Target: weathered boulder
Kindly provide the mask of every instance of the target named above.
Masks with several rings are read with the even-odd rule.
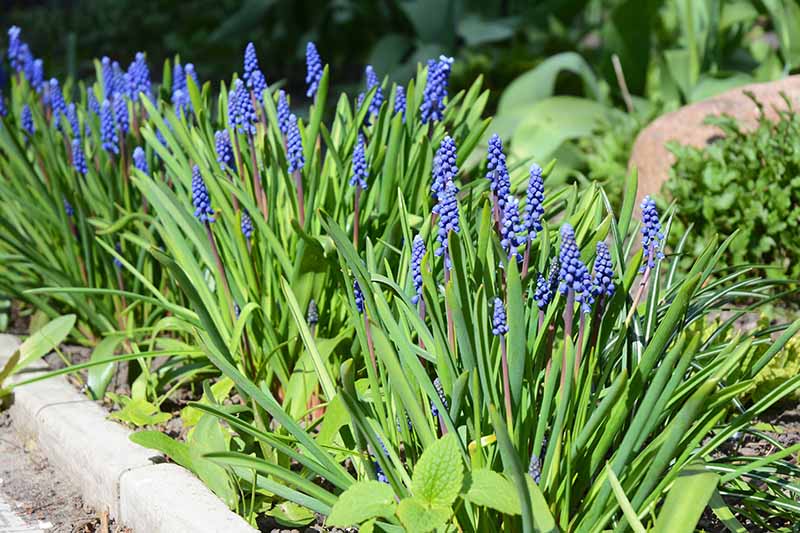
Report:
[[[665,147],[668,141],[677,141],[681,144],[702,147],[722,132],[717,128],[703,123],[707,116],[725,114],[736,118],[744,130],[755,129],[758,117],[758,110],[755,104],[744,92],[752,92],[758,101],[763,105],[766,116],[773,121],[777,118],[776,109],[785,110],[787,106],[780,93],[785,93],[794,106],[800,104],[800,74],[772,82],[752,84],[732,89],[712,98],[691,104],[659,117],[640,132],[635,141],[628,164],[629,168],[638,168],[639,182],[637,205],[646,194],[658,194],[662,185],[668,178],[670,168],[674,162],[674,155]]]

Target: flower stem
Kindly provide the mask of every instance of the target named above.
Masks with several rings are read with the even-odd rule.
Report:
[[[500,335],[499,338],[500,342],[502,365],[504,394],[507,423],[510,429],[512,426],[512,411],[510,387],[509,369],[507,357],[507,351],[505,335]]]
[[[650,275],[651,270],[649,266],[646,269],[642,278],[636,294],[633,299],[630,310],[626,318],[625,323],[626,328],[628,327],[632,318],[636,311],[639,302],[648,283]]]

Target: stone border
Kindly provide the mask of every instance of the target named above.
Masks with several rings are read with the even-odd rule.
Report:
[[[129,441],[130,430],[107,419],[107,413],[101,406],[82,395],[60,376],[15,389],[10,414],[17,428],[26,440],[34,440],[53,466],[62,470],[79,489],[86,503],[99,510],[105,510],[120,523],[133,529],[135,533],[255,533],[255,529],[234,513],[195,476],[178,465],[163,463],[164,456]],[[0,367],[19,346],[19,340],[13,336],[0,334]],[[36,373],[24,372],[22,378],[29,378]],[[33,367],[39,371],[44,369],[43,365]]]

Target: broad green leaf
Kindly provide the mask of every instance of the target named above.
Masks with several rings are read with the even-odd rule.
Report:
[[[133,442],[144,447],[158,451],[170,458],[171,460],[189,470],[193,472],[193,461],[187,444],[176,440],[159,431],[140,431],[130,435],[129,439]]]
[[[314,512],[307,508],[289,501],[278,503],[278,504],[264,514],[274,518],[280,524],[284,526],[293,528],[306,526],[312,522],[315,518]]]
[[[394,514],[396,506],[394,498],[394,493],[390,485],[374,480],[356,482],[340,495],[326,520],[326,525],[344,527],[355,526],[369,519],[377,517],[390,517]]]
[[[716,489],[719,477],[716,473],[706,470],[701,466],[690,466],[684,470],[673,484],[662,507],[655,524],[654,533],[688,533],[693,532],[706,506],[711,499]]]
[[[116,365],[113,363],[107,363],[94,366],[88,369],[88,375],[87,384],[90,397],[95,400],[101,400],[105,395],[106,390],[113,376],[114,370]],[[124,340],[124,335],[110,335],[97,344],[91,354],[90,360],[95,362],[103,359],[112,358],[119,344]]]
[[[402,499],[397,509],[397,515],[409,533],[426,533],[444,525],[447,521],[452,513],[452,509],[448,506],[442,505],[436,505],[430,506],[414,497]]]
[[[170,419],[172,415],[160,411],[158,407],[142,398],[137,399],[131,399],[126,402],[121,410],[111,413],[110,418],[129,423],[137,427],[160,424]]]
[[[18,350],[20,354],[20,359],[13,371],[12,374],[28,366],[32,363],[50,352],[61,344],[66,338],[74,326],[76,321],[76,315],[72,314],[59,317],[49,322],[24,341]]]
[[[425,450],[415,466],[412,478],[411,491],[415,498],[429,505],[450,506],[454,502],[461,490],[464,478],[463,465],[461,455],[456,436],[452,432],[436,441]]]
[[[502,475],[489,469],[479,469],[471,471],[471,485],[464,498],[475,505],[488,507],[509,515],[517,515],[521,513],[518,494],[512,482]]]

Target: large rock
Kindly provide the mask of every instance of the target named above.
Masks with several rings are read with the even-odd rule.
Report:
[[[758,101],[763,104],[766,116],[773,121],[777,118],[776,109],[785,110],[787,106],[781,95],[785,94],[795,106],[800,100],[800,75],[795,75],[774,82],[751,84],[727,91],[715,97],[686,106],[676,111],[660,116],[640,132],[634,144],[628,164],[629,168],[638,168],[639,175],[638,202],[647,194],[658,194],[663,183],[667,180],[670,168],[674,162],[674,157],[665,146],[668,141],[677,141],[685,145],[703,147],[722,132],[717,128],[703,123],[707,116],[725,114],[736,118],[744,130],[756,129],[758,115],[758,109],[752,100],[744,93],[748,91],[753,93]]]

